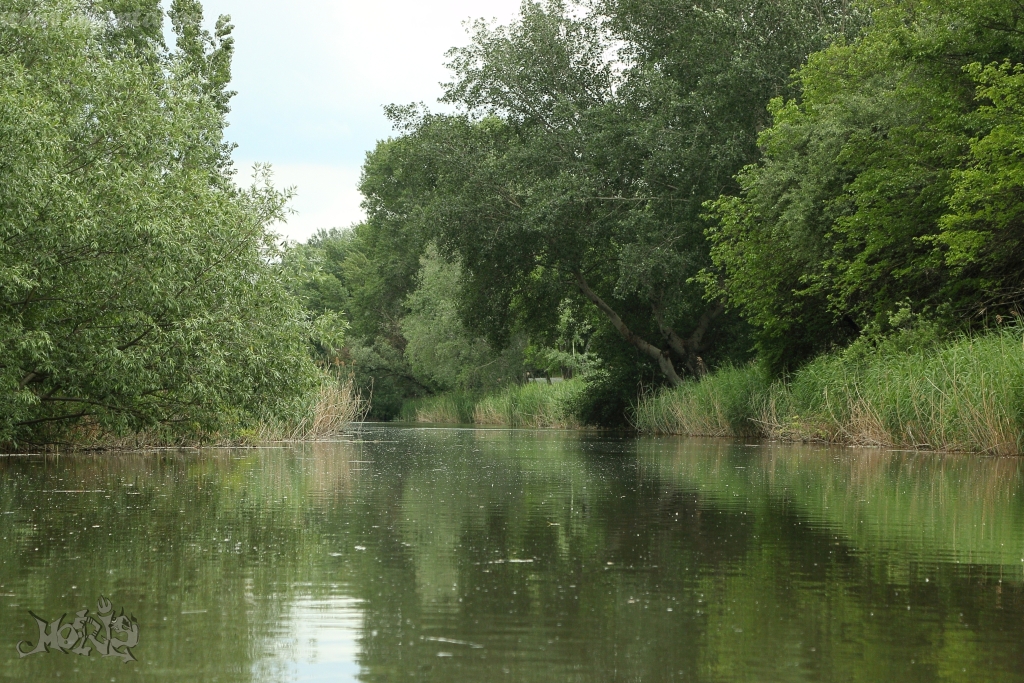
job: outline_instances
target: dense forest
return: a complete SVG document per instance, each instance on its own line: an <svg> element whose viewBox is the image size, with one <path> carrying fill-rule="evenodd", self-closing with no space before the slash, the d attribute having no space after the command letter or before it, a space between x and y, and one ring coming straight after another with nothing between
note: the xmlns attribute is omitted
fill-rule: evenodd
<svg viewBox="0 0 1024 683"><path fill-rule="evenodd" d="M448 391L489 391L537 372L581 378L586 387L572 394L569 409L582 424L623 424L640 395L660 386L683 387L712 370L754 364L767 379L792 376L810 361L853 345L862 352L902 334L904 346L926 346L1014 321L1022 299L1021 236L1024 15L1012 0L927 1L755 0L602 0L585 6L553 0L523 4L520 18L509 26L475 23L469 44L449 52L450 79L439 109L415 105L389 107L396 133L368 155L361 180L368 220L350 230L326 231L285 256L308 274L300 292L313 310L341 312L353 325L346 355L365 391L374 390L374 415L385 420L398 416L404 399Z"/></svg>
<svg viewBox="0 0 1024 683"><path fill-rule="evenodd" d="M467 44L447 54L451 76L439 105L389 105L395 134L368 153L360 183L367 219L356 227L323 230L306 244L281 244L272 227L286 217L289 192L274 189L269 168L257 168L250 187L240 183L225 135L233 41L227 16L206 29L199 0L173 0L167 36L158 0L0 0L0 442L19 446L148 431L172 438L255 433L265 424L305 424L329 387L352 378L375 419L394 420L412 400L435 396L491 396L536 377L572 379L559 398L573 425L636 425L638 401L744 370L738 385L785 383L838 354L849 362L893 349L908 353L996 333L1003 344L1024 300L1024 13L1014 0L614 0L525 2L513 24L474 23Z"/></svg>

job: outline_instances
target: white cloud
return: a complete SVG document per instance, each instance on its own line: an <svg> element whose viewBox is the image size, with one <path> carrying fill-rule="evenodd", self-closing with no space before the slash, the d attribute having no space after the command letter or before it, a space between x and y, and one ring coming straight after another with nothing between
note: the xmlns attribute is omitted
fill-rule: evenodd
<svg viewBox="0 0 1024 683"><path fill-rule="evenodd" d="M235 158L272 163L280 184L296 184L301 192L294 206L299 212L284 230L294 239L311 234L318 227L345 226L361 218L357 190L358 168L378 140L388 137L392 131L381 107L389 103L434 102L441 94L440 82L448 80L444 54L451 47L468 43L463 22L471 18L494 18L507 23L518 13L520 0L238 0L202 0L209 25L221 14L230 14L235 27L236 50L232 86L239 93L233 102L228 138L239 145Z"/></svg>
<svg viewBox="0 0 1024 683"><path fill-rule="evenodd" d="M289 240L305 241L320 228L346 228L364 219L364 213L360 205L362 198L357 188L360 169L316 164L274 164L273 169L273 185L280 189L291 187L297 192L290 206L295 212L285 223L274 225L273 230ZM239 169L251 168L251 163L236 163ZM239 173L240 180L244 180L245 173Z"/></svg>

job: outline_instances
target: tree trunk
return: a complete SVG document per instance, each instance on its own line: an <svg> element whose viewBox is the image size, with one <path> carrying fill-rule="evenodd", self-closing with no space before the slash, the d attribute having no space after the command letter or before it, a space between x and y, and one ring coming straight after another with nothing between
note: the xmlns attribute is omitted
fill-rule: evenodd
<svg viewBox="0 0 1024 683"><path fill-rule="evenodd" d="M706 369L699 355L704 348L703 339L714 320L724 312L725 306L721 301L717 301L702 314L697 326L689 338L684 340L670 327L665 324L663 318L661 310L658 306L653 306L653 311L659 327L666 338L670 346L680 357L694 376L699 377L706 373Z"/></svg>
<svg viewBox="0 0 1024 683"><path fill-rule="evenodd" d="M652 305L652 310L659 328L669 344L671 349L677 353L680 358L685 361L688 355L687 343L670 327L665 324L661 308L656 305Z"/></svg>
<svg viewBox="0 0 1024 683"><path fill-rule="evenodd" d="M575 275L580 292L593 303L609 318L613 325L627 341L643 353L658 362L659 367L672 386L676 387L682 384L682 380L678 374L672 362L669 351L660 349L633 333L614 310L595 292L591 289L582 274L578 272Z"/></svg>

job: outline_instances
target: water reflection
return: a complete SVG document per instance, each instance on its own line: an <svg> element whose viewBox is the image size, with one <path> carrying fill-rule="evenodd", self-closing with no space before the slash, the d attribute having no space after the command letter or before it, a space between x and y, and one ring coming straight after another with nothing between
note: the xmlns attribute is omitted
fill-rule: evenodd
<svg viewBox="0 0 1024 683"><path fill-rule="evenodd" d="M362 612L358 602L347 598L334 598L317 600L299 599L293 604L278 636L282 645L282 651L277 654L277 659L289 662L283 679L313 683L341 683L358 680L359 637L362 624Z"/></svg>
<svg viewBox="0 0 1024 683"><path fill-rule="evenodd" d="M0 676L13 680L97 676L97 680L312 681L917 681L1024 681L1024 473L1021 460L658 439L638 440L563 433L375 428L336 443L271 449L45 458L0 458ZM142 628L137 665L53 653L19 660L13 644L36 637L27 610L51 618L92 605L101 594L134 612Z"/></svg>

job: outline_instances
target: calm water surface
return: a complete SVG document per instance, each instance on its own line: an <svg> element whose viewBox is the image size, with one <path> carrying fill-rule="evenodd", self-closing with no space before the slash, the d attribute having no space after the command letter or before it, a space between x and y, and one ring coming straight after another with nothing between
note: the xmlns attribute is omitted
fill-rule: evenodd
<svg viewBox="0 0 1024 683"><path fill-rule="evenodd" d="M64 457L0 457L0 678L9 680L574 682L649 681L1024 681L1024 464L1022 460L666 439L629 439L587 434L375 427L334 443L267 449ZM14 646L38 638L30 610L48 620L94 607L100 595L136 617L141 628L135 663L53 652L19 659Z"/></svg>

